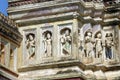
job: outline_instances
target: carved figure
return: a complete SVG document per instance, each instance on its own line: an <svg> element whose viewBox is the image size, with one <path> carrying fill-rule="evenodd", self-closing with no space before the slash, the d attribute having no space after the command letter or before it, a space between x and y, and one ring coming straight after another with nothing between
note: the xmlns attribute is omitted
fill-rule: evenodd
<svg viewBox="0 0 120 80"><path fill-rule="evenodd" d="M108 59L112 59L112 53L113 55L112 50L113 45L114 47L113 37L112 33L106 33L105 46L105 51L107 60Z"/></svg>
<svg viewBox="0 0 120 80"><path fill-rule="evenodd" d="M96 57L99 58L102 54L103 49L102 44L102 35L100 31L99 33L97 33L95 41L95 47Z"/></svg>
<svg viewBox="0 0 120 80"><path fill-rule="evenodd" d="M27 33L26 39L27 39L25 43L26 43L26 47L28 52L28 56L29 54L28 59L29 59L33 58L35 55L35 34L31 33L29 33L28 35Z"/></svg>
<svg viewBox="0 0 120 80"><path fill-rule="evenodd" d="M49 31L48 33L46 33L44 41L43 39L44 47L44 52L46 57L48 57L52 56L52 38L51 40L52 35Z"/></svg>
<svg viewBox="0 0 120 80"><path fill-rule="evenodd" d="M65 55L69 55L71 52L71 39L70 30L68 29L66 29L64 34L62 35L60 39L61 43L61 53Z"/></svg>
<svg viewBox="0 0 120 80"><path fill-rule="evenodd" d="M87 32L85 38L85 49L86 57L92 56L93 54L93 50L92 37L92 33L91 32Z"/></svg>

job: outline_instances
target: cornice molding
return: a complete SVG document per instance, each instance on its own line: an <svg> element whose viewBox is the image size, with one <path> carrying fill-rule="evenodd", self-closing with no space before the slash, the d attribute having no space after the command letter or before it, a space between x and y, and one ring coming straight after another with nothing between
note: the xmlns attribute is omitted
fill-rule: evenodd
<svg viewBox="0 0 120 80"><path fill-rule="evenodd" d="M15 72L9 69L5 66L1 64L0 65L0 74L2 72L1 76L2 74L4 77L4 75L8 75L9 72L9 75L13 77L15 80L17 80L18 76L20 76ZM8 74L6 74L6 73L7 73ZM8 76L6 76L6 77L7 77ZM15 78L16 78L16 79L15 79Z"/></svg>
<svg viewBox="0 0 120 80"><path fill-rule="evenodd" d="M0 36L1 34L3 38L4 37L11 41L19 46L22 39L22 35L19 33L18 29L18 25L12 20L0 13Z"/></svg>
<svg viewBox="0 0 120 80"><path fill-rule="evenodd" d="M51 1L55 1L53 0L23 0L25 1L21 0L15 0L13 1L9 1L9 7L21 6L24 5L37 3L46 2Z"/></svg>

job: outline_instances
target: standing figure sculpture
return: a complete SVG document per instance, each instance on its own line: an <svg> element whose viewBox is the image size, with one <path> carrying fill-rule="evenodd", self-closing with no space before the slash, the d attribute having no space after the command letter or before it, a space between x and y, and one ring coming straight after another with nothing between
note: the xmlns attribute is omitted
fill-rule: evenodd
<svg viewBox="0 0 120 80"><path fill-rule="evenodd" d="M95 57L98 58L102 55L103 48L102 45L102 35L100 31L99 33L97 33L95 41L95 53L96 53Z"/></svg>
<svg viewBox="0 0 120 80"><path fill-rule="evenodd" d="M91 32L87 32L85 38L85 49L86 57L92 56L93 54L93 50L92 37L92 33Z"/></svg>
<svg viewBox="0 0 120 80"><path fill-rule="evenodd" d="M71 52L71 40L72 42L71 38L70 31L71 30L67 29L65 30L65 34L61 36L63 37L60 38L61 44L61 53L64 55L69 55Z"/></svg>
<svg viewBox="0 0 120 80"><path fill-rule="evenodd" d="M112 54L113 56L112 49L113 45L114 47L113 37L112 33L106 33L105 46L105 51L107 60L108 59L112 59Z"/></svg>
<svg viewBox="0 0 120 80"><path fill-rule="evenodd" d="M29 33L28 35L27 33L26 39L27 39L25 43L26 43L26 47L28 52L28 59L30 59L34 57L35 55L35 34L31 33Z"/></svg>
<svg viewBox="0 0 120 80"><path fill-rule="evenodd" d="M51 57L52 55L52 38L51 40L52 35L49 31L47 34L46 32L45 39L43 41L44 45L44 49L45 57Z"/></svg>

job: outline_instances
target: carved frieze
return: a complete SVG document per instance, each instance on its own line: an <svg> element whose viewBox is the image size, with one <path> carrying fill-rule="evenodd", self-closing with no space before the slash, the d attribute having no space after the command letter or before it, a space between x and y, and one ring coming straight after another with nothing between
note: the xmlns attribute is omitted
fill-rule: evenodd
<svg viewBox="0 0 120 80"><path fill-rule="evenodd" d="M54 62L54 57L58 57L59 58L58 61L62 60L64 61L68 60L72 60L73 59L72 56L73 54L72 49L74 43L72 41L73 35L72 31L73 25L71 24L60 24L57 29L58 31L58 33L56 34L53 34L54 32L54 27L52 26L48 26L40 27L38 31L38 28L34 29L28 29L24 30L24 39L23 43L24 47L23 46L24 59L28 61L30 60L31 62L34 58L34 61L36 58L44 61L40 61L40 63L47 63ZM82 27L78 29L78 50L79 58L82 62L87 64L88 63L101 63L103 64L107 59L107 61L111 61L115 59L116 52L115 51L116 44L115 43L114 37L115 33L117 36L117 32L114 33L114 31L112 27L106 27L102 28L100 24L97 24L93 26L92 27L91 23L87 23L82 26ZM58 53L56 51L54 54L54 50L57 49ZM36 57L36 53L38 56L38 53L40 57ZM55 43L54 38L58 41L57 43L56 41ZM39 33L39 37L37 37L38 35L35 33ZM52 47L55 45L56 45L56 48ZM55 36L55 35L58 37L56 39ZM77 56L77 53L73 53L76 54ZM41 32L36 32L39 31Z"/></svg>

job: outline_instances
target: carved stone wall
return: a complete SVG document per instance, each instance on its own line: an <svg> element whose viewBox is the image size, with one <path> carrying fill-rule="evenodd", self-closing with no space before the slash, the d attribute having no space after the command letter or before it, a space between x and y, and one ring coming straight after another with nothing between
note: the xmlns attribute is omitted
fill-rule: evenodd
<svg viewBox="0 0 120 80"><path fill-rule="evenodd" d="M117 39L118 37L118 31L117 33L118 26L103 26L99 24L85 23L81 25L76 25L77 20L67 20L69 21L57 22L44 24L40 24L26 27L21 27L20 30L24 37L23 39L22 46L22 57L23 59L21 68L18 69L19 72L26 72L26 74L25 78L34 73L38 73L37 77L38 76L41 75L40 77L41 80L46 74L42 74L42 72L50 71L54 73L55 74L48 73L47 79L50 75L55 76L60 75L55 73L57 69L59 73L59 71L57 68L54 72L55 67L61 69L59 70L64 72L64 67L66 67L67 65L67 69L65 70L69 70L69 68L72 64L73 65L79 66L82 67L77 70L86 68L91 69L90 66L87 66L83 68L83 65L91 65L92 69L96 71L92 73L94 74L91 76L94 78L96 78L92 76L95 75L99 78L98 73L100 72L96 70L101 69L104 71L109 69L103 67L107 67L102 65L106 65L110 66L119 64L119 62L118 52L117 48L114 47L119 45L116 45L116 43L115 34ZM29 48L28 50L26 41L30 42L30 43L32 47L30 50L33 50L33 56L30 57L32 58L28 58L29 54ZM90 74L89 71L86 73L88 71L84 71L80 70L82 71L77 71L81 74L86 74L84 75ZM75 50L76 49L72 47L77 44L77 49L78 54L74 52ZM27 39L29 38L28 35L30 34L32 35L32 39L31 40ZM102 78L105 78L105 74L101 71ZM74 29L78 36L75 38L76 35L74 35L73 30ZM41 73L37 72L34 72L34 70L40 70ZM20 73L20 80L22 76L22 73ZM101 65L100 67L95 68L93 67L98 66ZM35 75L33 75L33 78L35 78ZM79 65L77 65L81 63L83 64ZM71 72L74 72L74 68L73 71ZM77 41L77 43L74 42ZM68 74L67 72L66 76ZM60 68L63 67L62 69ZM44 69L46 70L41 70ZM31 71L29 72L26 71ZM56 78L51 78L54 79Z"/></svg>
<svg viewBox="0 0 120 80"><path fill-rule="evenodd" d="M78 41L81 43L79 49L80 47L80 53L82 54L81 57L83 59L83 63L85 60L85 62L86 63L90 63L88 62L87 62L86 61L90 61L93 63L103 63L107 61L109 62L109 61L114 63L116 62L117 64L119 60L116 61L117 57L116 59L117 55L116 57L117 53L115 47L116 45L117 47L117 45L114 38L115 38L115 34L117 36L118 34L118 32L115 33L116 29L112 26L103 27L100 25L96 25L92 26L89 24L84 24L82 28L81 27L81 31L83 31L83 33L79 35L81 35L81 41Z"/></svg>
<svg viewBox="0 0 120 80"><path fill-rule="evenodd" d="M8 10L11 18L15 20L19 25L19 29L21 33L23 36L23 40L19 49L19 55L18 53L19 58L18 60L19 64L18 71L20 76L19 77L20 80L56 80L76 78L79 77L84 79L85 80L106 80L117 79L119 80L119 74L120 70L119 66L120 62L119 50L118 46L120 47L119 43L120 39L119 34L118 24L114 23L114 22L119 20L119 12L110 14L111 13L105 13L108 12L104 4L105 3L100 2L103 0L50 0L48 3L48 0L44 0L42 3L40 0L36 0L20 1L16 0L15 2L10 1L10 7ZM119 41L116 40L119 38ZM114 21L113 23L111 22Z"/></svg>
<svg viewBox="0 0 120 80"><path fill-rule="evenodd" d="M23 57L22 56L23 64L23 65L27 65L41 63L52 62L56 61L57 60L61 60L65 58L71 59L72 58L72 54L73 54L71 50L72 50L72 23L64 23L66 24L61 24L56 26L54 25L55 26L50 25L38 27L24 28L20 30L22 31L24 38L23 37L22 47L23 45L22 49L22 53ZM58 53L57 53L53 50L57 49ZM59 31L58 32L56 35L55 31ZM56 59L55 60L52 58L55 58L56 56ZM56 44L55 41L58 41ZM56 45L55 49L54 46L54 45ZM58 37L55 37L56 36Z"/></svg>

